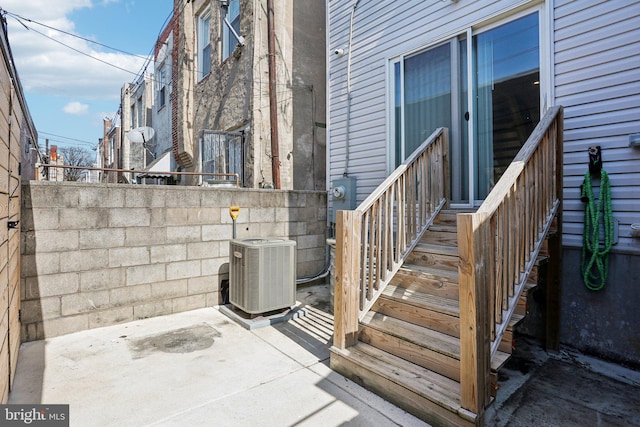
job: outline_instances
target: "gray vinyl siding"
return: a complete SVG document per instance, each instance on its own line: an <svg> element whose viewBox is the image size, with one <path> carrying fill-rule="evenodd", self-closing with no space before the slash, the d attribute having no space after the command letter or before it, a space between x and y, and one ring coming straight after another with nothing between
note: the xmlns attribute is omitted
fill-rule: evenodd
<svg viewBox="0 0 640 427"><path fill-rule="evenodd" d="M361 203L389 174L388 166L389 144L393 145L393 141L388 141L390 119L387 112L389 89L387 85L388 62L390 58L426 47L460 33L473 24L485 21L490 17L508 13L515 8L540 4L534 1L515 1L461 0L457 2L445 2L438 0L361 0L356 10L353 27L351 84L352 96L348 175L357 178L357 200ZM328 186L345 172L345 151L347 119L347 54L340 57L333 54L335 48L347 48L349 35L349 23L354 1L340 0L329 0L328 7L328 60L329 67L328 86Z"/></svg>
<svg viewBox="0 0 640 427"><path fill-rule="evenodd" d="M615 251L640 253L640 240L630 237L630 224L640 222L640 149L628 147L629 135L640 131L640 0L551 0L551 55L553 103L565 106L564 163L564 245L581 246L584 207L579 198L579 188L587 167L587 148L592 145L602 145L604 166L611 176L614 217L619 221L619 243L614 247ZM390 120L388 109L388 63L391 58L427 47L461 33L467 28L510 15L523 8L539 5L540 1L470 1L445 2L438 0L361 0L354 18L351 74L352 98L348 174L358 179L357 201L361 201L379 185L389 173L388 166ZM328 37L328 185L345 172L347 112L347 55L339 57L332 53L335 48L348 48L349 20L354 1L328 0Z"/></svg>
<svg viewBox="0 0 640 427"><path fill-rule="evenodd" d="M587 148L594 145L602 146L603 168L610 174L613 212L614 218L619 221L619 243L614 247L614 251L640 253L640 240L630 237L630 224L640 222L640 149L629 147L629 134L640 133L640 1L613 0L609 1L555 1L554 9L555 103L565 106L564 161L564 245L569 246L582 246L584 206L580 199L579 189L588 168Z"/></svg>

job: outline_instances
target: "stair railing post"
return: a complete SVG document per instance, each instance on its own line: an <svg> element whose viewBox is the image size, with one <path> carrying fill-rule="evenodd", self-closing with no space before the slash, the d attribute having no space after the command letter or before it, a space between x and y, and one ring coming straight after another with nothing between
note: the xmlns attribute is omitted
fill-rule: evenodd
<svg viewBox="0 0 640 427"><path fill-rule="evenodd" d="M361 251L361 233L362 213L358 211L337 211L336 216L336 279L334 297L334 346L341 349L354 345L358 338L358 328L359 306Z"/></svg>
<svg viewBox="0 0 640 427"><path fill-rule="evenodd" d="M488 250L482 247L483 243L488 241L488 218L486 214L474 213L457 214L458 250L460 260L459 265L460 341L460 370L461 404L462 408L478 415L481 420L486 403L490 368L490 336L488 324L489 310L488 274L486 270L490 267L485 256Z"/></svg>
<svg viewBox="0 0 640 427"><path fill-rule="evenodd" d="M555 233L549 240L549 265L547 270L546 331L546 340L545 344L547 349L557 351L559 350L561 290L562 255L563 211L563 109L561 106L555 120L555 169L554 196L558 201L558 207L556 217L556 228Z"/></svg>

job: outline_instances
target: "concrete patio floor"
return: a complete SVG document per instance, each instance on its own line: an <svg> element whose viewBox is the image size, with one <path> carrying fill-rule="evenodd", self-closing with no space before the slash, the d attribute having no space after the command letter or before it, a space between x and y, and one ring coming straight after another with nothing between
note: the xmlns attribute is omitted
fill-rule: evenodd
<svg viewBox="0 0 640 427"><path fill-rule="evenodd" d="M306 316L264 328L248 330L231 321L216 308L209 308L86 331L22 345L13 389L8 403L33 404L69 404L71 426L377 426L426 426L423 422L329 369L329 342L333 333L327 285L299 289L298 298L308 311ZM486 426L640 426L640 373L565 351L551 356L534 343L523 341L510 364L502 371L498 397L487 413Z"/></svg>

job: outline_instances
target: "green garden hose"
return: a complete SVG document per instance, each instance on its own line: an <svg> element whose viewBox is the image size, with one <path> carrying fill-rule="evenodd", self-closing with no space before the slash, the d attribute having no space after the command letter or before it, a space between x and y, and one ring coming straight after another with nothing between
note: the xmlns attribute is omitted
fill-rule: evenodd
<svg viewBox="0 0 640 427"><path fill-rule="evenodd" d="M614 234L609 176L604 169L600 171L601 179L599 200L595 201L591 180L591 173L587 171L581 193L582 199L585 203L584 229L581 268L583 280L587 288L594 291L600 290L604 287L608 273L608 255L613 244ZM604 229L604 247L600 248L600 215L602 211L602 222Z"/></svg>

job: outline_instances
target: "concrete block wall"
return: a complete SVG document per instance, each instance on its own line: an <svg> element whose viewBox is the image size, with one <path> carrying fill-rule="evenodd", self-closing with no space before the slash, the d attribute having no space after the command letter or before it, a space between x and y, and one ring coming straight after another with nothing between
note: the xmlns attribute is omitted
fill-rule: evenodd
<svg viewBox="0 0 640 427"><path fill-rule="evenodd" d="M215 305L220 302L220 282L228 277L228 243L232 236L232 221L229 215L229 205L242 207L237 223L237 237L283 237L297 241L297 277L315 274L324 267L326 252L326 193L322 192L189 187L36 182L32 181L22 187L21 300L23 341L37 340L83 330Z"/></svg>

